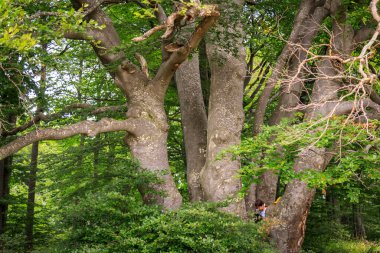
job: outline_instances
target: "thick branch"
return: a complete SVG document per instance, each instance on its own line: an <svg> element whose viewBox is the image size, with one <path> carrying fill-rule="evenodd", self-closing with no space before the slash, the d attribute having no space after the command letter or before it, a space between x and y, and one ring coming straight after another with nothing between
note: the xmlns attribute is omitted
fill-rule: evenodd
<svg viewBox="0 0 380 253"><path fill-rule="evenodd" d="M149 77L149 72L147 62L143 56L137 53L135 55L136 58L139 62L141 67L141 71L145 74L148 79Z"/></svg>
<svg viewBox="0 0 380 253"><path fill-rule="evenodd" d="M45 140L58 140L67 138L79 134L84 134L93 137L100 133L119 131L127 131L133 133L139 129L139 124L138 120L129 119L127 120L119 121L107 118L105 118L97 122L91 121L84 121L71 125L63 127L56 129L48 129L36 130L32 132L20 137L6 145L0 148L0 160L16 152L30 144L34 142Z"/></svg>
<svg viewBox="0 0 380 253"><path fill-rule="evenodd" d="M210 28L216 22L220 15L215 5L208 5L203 8L200 14L203 19L199 25L195 29L195 30L190 37L186 45L179 47L171 54L167 61L163 62L160 67L155 78L154 79L160 83L168 83L172 77L174 73L180 64L187 59L192 50L196 48L199 44L202 39Z"/></svg>
<svg viewBox="0 0 380 253"><path fill-rule="evenodd" d="M268 81L258 101L257 109L255 110L254 123L254 134L258 134L261 130L264 120L265 113L268 103L271 94L277 83L281 77L284 69L286 65L288 59L292 56L293 50L299 41L302 40L302 34L308 27L304 28L305 20L309 17L310 21L311 20L319 19L314 16L320 14L315 10L320 4L313 1L307 0L303 0L300 5L299 10L295 19L292 31L289 37L288 42L284 47L280 55L277 60L276 64ZM321 15L324 16L325 14Z"/></svg>
<svg viewBox="0 0 380 253"><path fill-rule="evenodd" d="M332 102L328 102L323 106L321 107L320 111L323 111L330 112L330 116L334 115L336 116L347 115L352 113L356 111L360 111L365 113L366 109L370 108L374 110L379 114L380 114L380 105L379 105L375 103L370 99L369 98L365 98L357 101L352 101Z"/></svg>
<svg viewBox="0 0 380 253"><path fill-rule="evenodd" d="M9 131L5 130L1 133L1 136L4 137L14 135L27 129L37 124L42 121L47 122L55 120L61 117L66 113L72 113L72 109L94 109L87 113L95 115L110 111L119 111L126 110L126 106L113 106L99 107L97 108L92 105L88 104L73 104L64 108L59 112L48 115L45 115L41 113L34 117L28 122L20 126L10 130Z"/></svg>
<svg viewBox="0 0 380 253"><path fill-rule="evenodd" d="M380 23L380 16L378 12L377 5L380 0L373 0L370 5L371 10L372 14L372 15L377 22Z"/></svg>
<svg viewBox="0 0 380 253"><path fill-rule="evenodd" d="M166 24L162 24L164 25L160 25L153 28L144 33L142 36L138 37L132 39L132 41L136 42L140 42L148 38L153 34L158 31L166 28Z"/></svg>

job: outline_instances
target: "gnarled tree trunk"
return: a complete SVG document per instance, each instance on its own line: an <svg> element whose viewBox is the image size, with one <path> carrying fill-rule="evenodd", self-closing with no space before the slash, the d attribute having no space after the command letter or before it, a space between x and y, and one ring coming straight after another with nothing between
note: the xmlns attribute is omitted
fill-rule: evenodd
<svg viewBox="0 0 380 253"><path fill-rule="evenodd" d="M304 236L306 221L310 206L314 196L315 189L308 187L306 183L298 180L294 180L287 185L284 195L279 204L268 209L268 217L275 219L276 225L271 229L271 234L281 252L300 252ZM308 110L306 114L306 119L310 120L333 115L340 112L334 110L339 106L338 97L338 92L342 82L341 78L342 70L334 60L327 57L317 63L318 77L314 85L311 100L312 106ZM333 42L332 46L333 50L333 54L338 54L343 58L352 52L352 43L354 34L351 26L345 23L345 14L339 1L336 1L332 13L336 14L339 10L338 20L333 20ZM325 169L333 156L334 152L325 148L319 148L315 146L310 146L300 152L294 166L294 170L298 173L307 169L312 169L316 171L321 171ZM334 106L329 105L331 102Z"/></svg>
<svg viewBox="0 0 380 253"><path fill-rule="evenodd" d="M305 8L304 13L300 10L295 20L295 25L291 34L295 34L290 42L294 45L287 46L287 58L289 58L287 65L287 74L283 79L281 86L281 93L278 105L270 119L269 125L276 125L286 118L292 118L296 112L295 107L300 104L300 97L303 87L304 89L303 77L304 79L303 68L300 68L300 64L307 58L307 50L309 50L316 35L320 29L322 23L329 13L329 1L322 6L317 3L306 3L301 4L300 8ZM278 181L278 175L271 171L268 171L261 176L260 181L257 185L256 190L256 198L252 198L253 200L257 198L262 200L269 205L275 201ZM298 24L302 18L303 19L302 24ZM256 133L260 130L257 125ZM253 203L249 203L249 206L253 207ZM307 9L309 14L305 14ZM278 68L274 71L280 71ZM272 74L277 77L276 73ZM253 192L248 195L252 196ZM259 124L258 120L255 124Z"/></svg>

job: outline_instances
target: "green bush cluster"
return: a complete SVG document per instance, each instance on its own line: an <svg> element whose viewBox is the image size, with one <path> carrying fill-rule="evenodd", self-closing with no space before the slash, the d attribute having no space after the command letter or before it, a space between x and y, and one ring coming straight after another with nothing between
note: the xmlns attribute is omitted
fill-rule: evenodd
<svg viewBox="0 0 380 253"><path fill-rule="evenodd" d="M376 253L380 252L380 244L376 244L366 241L347 241L340 240L336 241L332 241L324 247L324 252L329 253Z"/></svg>
<svg viewBox="0 0 380 253"><path fill-rule="evenodd" d="M134 199L114 193L98 194L89 195L74 207L67 208L66 219L62 225L67 229L61 237L63 239L53 246L55 252L246 252L276 252L270 244L258 231L258 226L252 222L247 222L236 216L218 211L216 207L205 204L186 206L177 211L163 212L156 207L145 206Z"/></svg>

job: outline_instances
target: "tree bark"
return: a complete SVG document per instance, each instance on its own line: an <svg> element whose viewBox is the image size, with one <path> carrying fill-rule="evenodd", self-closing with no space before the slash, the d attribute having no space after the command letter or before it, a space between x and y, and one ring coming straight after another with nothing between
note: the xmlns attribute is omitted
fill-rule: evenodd
<svg viewBox="0 0 380 253"><path fill-rule="evenodd" d="M34 232L33 234L34 226L35 202L36 188L37 174L38 154L39 142L34 142L32 146L30 169L28 187L28 193L27 210L26 214L25 235L26 235L25 248L26 251L33 251Z"/></svg>
<svg viewBox="0 0 380 253"><path fill-rule="evenodd" d="M275 241L281 252L300 252L304 236L307 215L315 193L315 189L308 188L306 183L298 180L294 180L288 184L282 199L276 206L268 209L268 217L275 219L278 223L271 230L271 236ZM336 101L338 98L338 93L341 82L340 74L342 70L334 63L333 59L325 58L318 63L317 69L321 78L317 79L314 85L311 100L311 102L314 106L309 109L306 114L306 120L310 120L331 115L331 109L322 105L329 101ZM298 173L306 169L312 169L316 171L323 171L332 158L335 153L330 150L314 146L310 146L302 151L295 162L294 167L295 172ZM347 55L351 50L353 31L350 25L345 24L344 13L340 22L333 20L333 44L334 52L341 55ZM336 1L333 13L341 10L340 1Z"/></svg>
<svg viewBox="0 0 380 253"><path fill-rule="evenodd" d="M293 118L296 112L293 108L300 104L300 97L303 87L304 89L303 76L304 69L299 67L307 57L307 50L309 50L315 37L319 30L324 19L328 16L329 12L328 8L325 6L318 7L314 2L314 8L309 7L312 11L304 17L303 24L293 27L299 29L299 31L293 31L297 35L295 41L296 45L293 45L291 51L287 52L291 55L288 55L289 60L287 74L282 81L281 86L281 93L279 102L277 107L269 121L269 125L276 125L286 118ZM256 198L262 200L269 205L275 201L278 181L278 175L272 171L268 171L262 175L256 189ZM299 17L297 17L296 22Z"/></svg>
<svg viewBox="0 0 380 253"><path fill-rule="evenodd" d="M245 59L245 49L242 43L242 35L236 42L238 52L236 56L229 53L217 45L210 43L206 44L206 49L211 71L211 82L208 119L207 140L207 154L206 163L201 173L201 180L205 195L207 201L217 202L225 200L229 198L236 198L238 192L241 187L241 183L237 176L240 168L240 161L233 159L231 155L227 155L220 159L217 158L220 152L232 146L240 143L240 136L243 124L244 116L242 104L243 98L243 92L244 78L246 66ZM224 210L242 216L246 216L244 199L231 202ZM231 31L238 34L242 32L241 27L236 27L231 29ZM242 2L234 1L241 6Z"/></svg>
<svg viewBox="0 0 380 253"><path fill-rule="evenodd" d="M176 72L176 81L180 105L186 155L186 162L187 180L189 191L191 201L201 201L204 199L200 181L200 172L206 161L207 126L207 117L202 93L199 66L199 58L198 54L193 54L191 59L188 60L183 63Z"/></svg>
<svg viewBox="0 0 380 253"><path fill-rule="evenodd" d="M134 157L140 162L141 167L157 174L163 183L152 185L155 190L163 191L163 195L145 194L144 198L148 203L153 202L161 205L167 209L174 209L180 207L182 200L169 169L167 149L167 138L168 126L164 106L164 98L169 83L180 64L185 61L192 50L196 48L208 29L212 26L220 14L211 6L203 6L203 10L194 12L201 16L202 20L195 28L188 41L182 46L174 43L167 45L163 48L163 61L154 78L150 79L143 57L138 56L141 66L141 70L127 60L122 52L115 53L111 50L120 45L120 39L109 17L98 7L94 8L88 15L88 19L93 19L107 28L101 30L93 29L87 31L85 36L76 34L67 35L75 39L85 39L89 36L96 40L100 41L100 45L93 45L94 50L103 64L107 66L114 63L123 62L115 68L110 69L110 74L115 77L116 83L125 95L128 101L128 108L127 117L139 122L135 132L129 131L126 140ZM167 27L163 38L167 39L174 31L176 18L191 19L191 16L184 16L178 9L178 13L171 15L161 27ZM91 7L93 3L88 0L73 1L76 8L80 8L83 4L87 4ZM155 28L138 38L134 41L144 40Z"/></svg>
<svg viewBox="0 0 380 253"><path fill-rule="evenodd" d="M353 229L355 238L360 239L362 240L366 238L366 231L364 225L362 211L361 205L359 204L353 204L352 206L353 224Z"/></svg>
<svg viewBox="0 0 380 253"><path fill-rule="evenodd" d="M7 198L9 195L9 182L11 173L12 157L13 156L10 156L1 160L0 161L0 235L2 235L5 231L6 226L7 216L8 207ZM2 249L1 239L0 241L0 249Z"/></svg>

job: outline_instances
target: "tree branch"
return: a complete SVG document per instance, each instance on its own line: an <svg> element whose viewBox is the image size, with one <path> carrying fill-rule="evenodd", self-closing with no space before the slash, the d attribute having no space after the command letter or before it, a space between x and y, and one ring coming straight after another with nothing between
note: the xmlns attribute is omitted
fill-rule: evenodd
<svg viewBox="0 0 380 253"><path fill-rule="evenodd" d="M293 28L287 42L277 60L273 70L262 93L260 97L255 111L254 120L254 127L253 131L255 135L260 133L264 120L265 113L271 94L282 75L288 59L293 55L295 47L303 38L302 34L310 28L305 26L305 20L314 20L321 19L315 16L320 14L316 10L316 9L325 7L320 7L320 2L318 2L307 0L302 0L296 17L295 18ZM322 20L324 17L329 12L325 11L325 12L322 16Z"/></svg>
<svg viewBox="0 0 380 253"><path fill-rule="evenodd" d="M380 16L378 12L377 5L380 0L373 0L370 5L371 10L372 14L372 15L377 22L380 23Z"/></svg>
<svg viewBox="0 0 380 253"><path fill-rule="evenodd" d="M329 116L336 116L347 115L356 111L360 111L364 113L365 113L366 108L370 108L375 110L379 115L380 113L380 105L379 105L375 103L370 99L368 98L364 98L366 99L362 99L355 101L351 101L331 102L327 102L322 106L320 111L322 111L331 112Z"/></svg>
<svg viewBox="0 0 380 253"><path fill-rule="evenodd" d="M192 50L196 48L207 32L210 28L216 22L220 15L216 5L207 5L201 8L203 9L199 12L199 16L203 18L199 25L195 29L186 44L182 46L176 45L171 44L166 47L171 46L174 48L173 53L169 56L168 60L162 63L154 79L158 83L168 83L172 77L176 70L182 62L186 60Z"/></svg>
<svg viewBox="0 0 380 253"><path fill-rule="evenodd" d="M135 55L136 58L139 62L141 67L141 71L145 74L148 79L149 77L149 72L147 62L143 56L137 53Z"/></svg>
<svg viewBox="0 0 380 253"><path fill-rule="evenodd" d="M0 160L16 152L30 144L37 141L48 140L58 140L67 138L78 134L82 134L93 137L100 133L119 131L127 131L133 133L139 129L140 122L136 119L129 119L121 121L116 120L107 118L105 118L97 122L91 121L84 121L71 125L55 129L50 128L48 129L36 130L32 132L20 137L13 141L0 148Z"/></svg>
<svg viewBox="0 0 380 253"><path fill-rule="evenodd" d="M18 133L24 131L29 128L37 124L42 121L47 122L55 120L59 118L66 113L71 112L72 109L94 109L88 113L94 115L103 113L109 111L117 111L126 110L126 106L113 106L99 107L97 108L92 105L88 104L73 104L68 106L64 108L59 112L48 115L45 115L41 113L37 115L32 119L28 122L20 126L15 128L8 131L7 130L3 130L0 135L0 136L5 137L17 134Z"/></svg>

